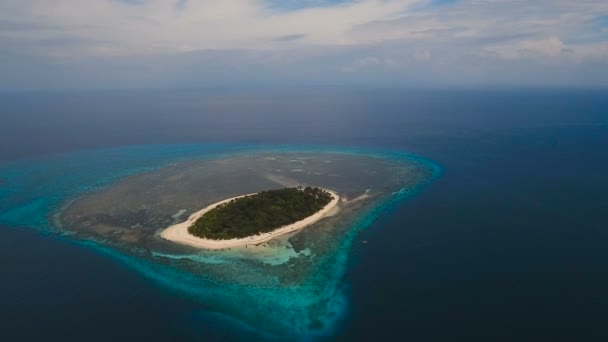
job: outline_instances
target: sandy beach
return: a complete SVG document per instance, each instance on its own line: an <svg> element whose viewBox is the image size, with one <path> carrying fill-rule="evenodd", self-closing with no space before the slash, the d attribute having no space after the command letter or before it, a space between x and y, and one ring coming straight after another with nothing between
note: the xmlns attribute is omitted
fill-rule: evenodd
<svg viewBox="0 0 608 342"><path fill-rule="evenodd" d="M278 228L270 232L239 239L216 240L200 238L190 234L187 229L199 218L207 212L220 205L242 197L249 196L255 194L248 194L227 199L208 206L203 209L192 214L183 222L171 226L162 231L160 235L163 239L199 248L215 250L250 245L256 245L270 240L284 234L295 232L315 223L327 215L338 203L340 198L336 192L325 189L324 190L332 194L333 198L324 208L312 215L304 219L289 225Z"/></svg>

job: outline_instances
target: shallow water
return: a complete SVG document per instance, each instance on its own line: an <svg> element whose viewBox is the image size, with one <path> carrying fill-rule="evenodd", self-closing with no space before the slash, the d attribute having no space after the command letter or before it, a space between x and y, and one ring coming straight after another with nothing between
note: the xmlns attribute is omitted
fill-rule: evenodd
<svg viewBox="0 0 608 342"><path fill-rule="evenodd" d="M342 283L351 244L359 231L369 226L383 209L420 190L440 174L438 166L424 159L404 154L330 149L316 146L312 152L303 147L285 147L175 145L101 150L83 154L68 155L42 161L16 162L0 170L0 176L10 182L3 195L1 223L27 226L59 235L117 259L169 289L205 305L208 311L238 322L257 334L271 338L291 338L332 334L344 316L345 296ZM319 186L337 191L343 198L336 213L299 232L260 245L217 251L203 251L162 240L157 233L174 223L176 214L185 216L216 201L238 195L294 185Z"/></svg>
<svg viewBox="0 0 608 342"><path fill-rule="evenodd" d="M176 92L79 94L28 94L0 96L0 159L6 161L18 158L42 159L53 164L51 156L73 151L83 152L75 166L86 164L91 149L124 145L214 141L336 145L412 152L438 162L444 174L418 195L383 212L370 228L355 236L344 283L346 318L332 339L373 341L384 340L429 341L608 341L605 320L608 257L606 225L608 182L608 96L605 91L569 90L459 90L432 91L372 89L357 90L335 89L209 93L193 91ZM173 340L255 340L256 334L240 324L209 313L204 306L133 271L131 261L106 256L106 252L25 228L1 226L0 265L4 277L0 285L1 340ZM154 167L153 159L171 152L159 146L152 155L143 150L120 162L118 153L96 154L99 160L115 155L115 165ZM99 173L77 175L83 183L105 185L108 180L98 175L117 171L99 162ZM23 194L38 189L33 181L16 201L37 203L30 210L45 209L49 199L36 200ZM58 179L53 186L57 191L72 180L48 167L48 179ZM0 196L8 191L8 181L0 177ZM179 154L190 159L192 153L183 144ZM36 226L39 217L33 215L28 226ZM30 173L45 174L44 168L33 168Z"/></svg>

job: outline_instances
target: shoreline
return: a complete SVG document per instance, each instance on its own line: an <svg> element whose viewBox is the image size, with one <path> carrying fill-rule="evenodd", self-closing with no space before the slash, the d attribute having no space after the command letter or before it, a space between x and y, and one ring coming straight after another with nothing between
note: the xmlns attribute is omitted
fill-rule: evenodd
<svg viewBox="0 0 608 342"><path fill-rule="evenodd" d="M258 245L282 235L298 231L306 227L315 223L326 216L338 203L340 198L336 192L324 189L334 197L328 204L316 213L301 220L285 226L280 227L272 231L243 238L239 238L222 240L207 239L196 237L188 232L188 228L202 216L209 211L220 205L242 197L254 195L257 193L238 196L223 200L210 205L190 215L185 221L171 226L163 230L160 234L161 238L173 242L198 248L214 250L251 245Z"/></svg>

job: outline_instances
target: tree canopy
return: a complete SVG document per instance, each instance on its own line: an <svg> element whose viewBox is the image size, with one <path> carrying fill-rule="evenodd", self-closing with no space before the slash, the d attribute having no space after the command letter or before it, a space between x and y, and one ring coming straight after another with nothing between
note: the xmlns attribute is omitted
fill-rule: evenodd
<svg viewBox="0 0 608 342"><path fill-rule="evenodd" d="M188 229L190 233L201 238L214 239L223 239L242 238L271 231L286 225L294 223L312 215L327 205L334 197L324 189L305 187L263 191L257 194L238 198L218 206L203 215Z"/></svg>

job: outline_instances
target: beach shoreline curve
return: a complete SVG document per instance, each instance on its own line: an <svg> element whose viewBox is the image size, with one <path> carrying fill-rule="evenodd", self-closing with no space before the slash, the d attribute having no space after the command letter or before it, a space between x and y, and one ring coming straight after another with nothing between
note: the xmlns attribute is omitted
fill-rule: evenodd
<svg viewBox="0 0 608 342"><path fill-rule="evenodd" d="M255 246L268 241L285 234L296 232L315 223L325 217L338 203L340 199L339 195L334 191L323 189L331 194L333 199L319 211L301 220L285 226L280 227L267 233L263 233L242 238L229 239L221 240L201 238L189 233L188 228L206 213L220 205L224 204L236 199L257 194L257 193L242 195L223 200L212 204L198 211L191 214L185 221L173 225L165 229L160 233L160 237L166 240L185 245L197 248L212 250L217 250L235 247L245 247L249 245Z"/></svg>

